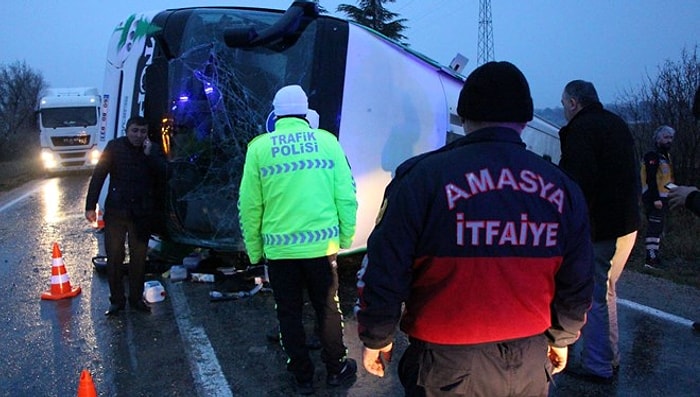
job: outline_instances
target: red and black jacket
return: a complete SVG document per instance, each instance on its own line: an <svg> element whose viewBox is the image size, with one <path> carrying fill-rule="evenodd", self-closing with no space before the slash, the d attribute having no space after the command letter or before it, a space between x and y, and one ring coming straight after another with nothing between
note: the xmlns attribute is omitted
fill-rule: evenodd
<svg viewBox="0 0 700 397"><path fill-rule="evenodd" d="M412 158L400 166L394 179L386 189L380 217L368 241L367 256L358 277L359 300L356 308L360 338L369 348L380 348L391 342L398 322L409 336L432 343L462 345L508 340L546 333L553 345L564 346L575 341L591 302L593 285L592 246L585 200L578 186L559 168L528 151L517 133L508 128L486 128L474 132L438 150Z"/></svg>

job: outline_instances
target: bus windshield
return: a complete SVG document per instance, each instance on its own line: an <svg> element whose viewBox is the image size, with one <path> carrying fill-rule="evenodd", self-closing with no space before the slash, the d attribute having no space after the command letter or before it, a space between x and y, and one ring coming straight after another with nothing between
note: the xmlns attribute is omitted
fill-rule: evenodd
<svg viewBox="0 0 700 397"><path fill-rule="evenodd" d="M167 45L155 58L146 75L147 110L161 115L164 146L171 161L171 168L165 200L167 232L177 241L204 246L223 247L227 249L243 250L237 213L238 190L248 141L274 127L270 118L273 97L277 90L286 84L299 84L308 92L310 104L319 103L323 91L343 84L343 73L324 73L316 56L325 49L319 46L318 36L319 20L310 21L302 32L259 47L233 48L227 46L223 39L225 28L252 27L259 31L266 29L282 16L278 12L249 9L202 9L179 9L166 17L162 29L162 37ZM333 65L338 56L329 56L329 67ZM335 109L340 109L340 99L336 100ZM333 106L332 101L322 106ZM333 46L332 41L323 44Z"/></svg>

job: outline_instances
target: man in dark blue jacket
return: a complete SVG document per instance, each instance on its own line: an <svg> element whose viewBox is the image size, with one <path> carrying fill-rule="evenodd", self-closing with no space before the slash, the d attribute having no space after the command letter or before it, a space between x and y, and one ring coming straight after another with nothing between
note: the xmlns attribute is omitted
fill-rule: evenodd
<svg viewBox="0 0 700 397"><path fill-rule="evenodd" d="M105 246L107 257L107 268L111 303L105 315L113 315L124 309L126 301L123 279L123 264L125 257L125 243L128 236L129 252L129 262L128 277L129 283L128 298L131 309L150 313L150 309L142 300L144 285L146 256L154 204L154 183L158 177L164 177L165 169L165 161L162 153L156 150L148 137L148 123L143 117L135 116L127 121L126 136L109 141L92 174L85 205L85 216L88 221L96 222L96 205L106 177L110 176L109 188L105 204Z"/></svg>
<svg viewBox="0 0 700 397"><path fill-rule="evenodd" d="M408 396L477 395L547 396L549 377L566 367L567 346L576 340L591 301L592 287L592 251L585 201L578 186L556 166L527 150L519 135L533 116L533 106L528 83L519 69L507 62L488 62L472 72L461 91L457 109L467 135L438 150L410 159L397 168L396 176L386 189L379 220L369 238L366 257L358 278L359 302L356 308L365 369L376 376L384 376L384 358L390 353L397 323L411 341L399 364L399 376Z"/></svg>
<svg viewBox="0 0 700 397"><path fill-rule="evenodd" d="M595 284L593 302L586 325L582 330L583 353L580 368L570 368L571 374L602 383L611 383L619 365L617 313L615 285L633 248L640 222L640 195L641 189L639 163L632 136L627 125L622 118L603 108L593 84L582 80L573 80L566 85L562 95L562 103L568 124L560 130L561 154L560 167L567 171L580 186L586 199L590 217L595 259Z"/></svg>

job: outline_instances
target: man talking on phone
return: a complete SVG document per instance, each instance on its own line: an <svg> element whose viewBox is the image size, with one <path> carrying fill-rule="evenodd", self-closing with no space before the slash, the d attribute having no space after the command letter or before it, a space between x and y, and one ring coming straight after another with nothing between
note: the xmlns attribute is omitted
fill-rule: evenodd
<svg viewBox="0 0 700 397"><path fill-rule="evenodd" d="M85 217L90 222L96 222L96 205L106 177L110 176L108 194L104 205L105 239L108 279L110 290L110 306L104 315L113 316L125 308L127 298L123 282L125 253L125 243L128 239L129 251L128 276L128 298L130 309L142 312L150 312L150 308L142 299L144 284L146 255L151 225L151 216L154 204L154 182L165 174L165 158L148 138L148 121L140 116L134 116L127 121L126 135L109 141L93 172L88 191L85 207Z"/></svg>

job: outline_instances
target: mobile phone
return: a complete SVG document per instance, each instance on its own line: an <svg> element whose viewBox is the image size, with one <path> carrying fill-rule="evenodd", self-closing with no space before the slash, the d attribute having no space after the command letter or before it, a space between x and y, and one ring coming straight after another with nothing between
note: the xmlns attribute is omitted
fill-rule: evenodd
<svg viewBox="0 0 700 397"><path fill-rule="evenodd" d="M671 182L670 182L666 184L665 183L664 187L669 190L675 189L679 186Z"/></svg>

